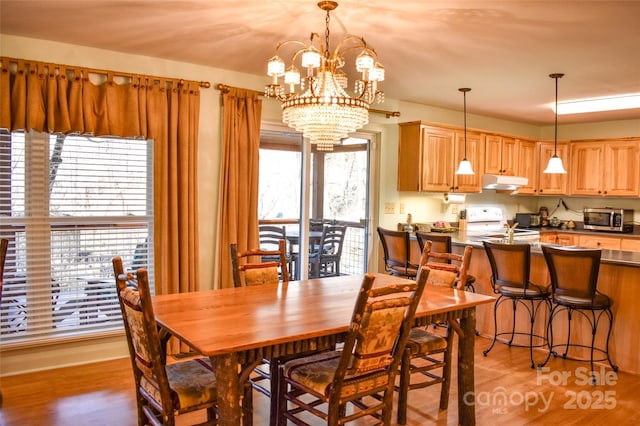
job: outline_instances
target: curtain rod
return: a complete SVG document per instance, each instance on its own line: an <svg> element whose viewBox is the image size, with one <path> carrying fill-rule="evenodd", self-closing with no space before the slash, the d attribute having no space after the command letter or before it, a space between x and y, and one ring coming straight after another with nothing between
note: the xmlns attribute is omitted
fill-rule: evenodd
<svg viewBox="0 0 640 426"><path fill-rule="evenodd" d="M386 118L395 117L399 117L401 112L397 111L389 111L374 109L369 109L369 112L378 114L382 114L386 115ZM231 88L232 87L227 85L220 83L216 85L216 89L220 91L224 94L224 93L228 93ZM263 93L259 92L249 89L243 89L241 90L246 90L262 94Z"/></svg>
<svg viewBox="0 0 640 426"><path fill-rule="evenodd" d="M108 70L103 70L79 66L60 64L45 62L41 61L21 59L8 57L0 57L0 60L6 67L5 62L36 64L44 66L52 66L58 69L63 68L71 70L75 70L86 71L93 74L110 75L127 78L140 77L146 78L152 80L171 80L176 81L183 86L187 82L193 82L198 84L202 88L210 88L212 84L208 81L197 81L173 78L169 77L161 77L132 73L119 72Z"/></svg>

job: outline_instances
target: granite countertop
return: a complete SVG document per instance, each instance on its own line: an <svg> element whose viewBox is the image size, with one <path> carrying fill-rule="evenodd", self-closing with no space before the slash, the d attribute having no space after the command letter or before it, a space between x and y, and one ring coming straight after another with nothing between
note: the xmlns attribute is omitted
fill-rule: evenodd
<svg viewBox="0 0 640 426"><path fill-rule="evenodd" d="M633 267L640 267L640 252L635 252L616 250L602 249L602 254L601 261L602 263ZM464 231L457 231L445 234L452 236L452 245L468 245L477 248L483 249L482 241L497 241L497 239L484 236L473 235L469 235ZM532 255L542 255L542 251L541 246L546 245L556 247L568 247L577 248L577 246L562 246L550 243L530 242ZM575 233L578 234L593 234L593 231L582 230L578 229L574 230L561 230L558 228L537 228L541 233L550 232ZM635 236L640 238L640 235L633 233L624 233L626 234L614 233L598 232L599 235L632 237ZM436 234L442 235L440 232Z"/></svg>

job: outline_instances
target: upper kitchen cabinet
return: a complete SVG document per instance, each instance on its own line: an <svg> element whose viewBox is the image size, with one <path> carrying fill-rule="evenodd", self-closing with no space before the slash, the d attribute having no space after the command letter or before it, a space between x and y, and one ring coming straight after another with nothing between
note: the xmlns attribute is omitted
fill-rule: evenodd
<svg viewBox="0 0 640 426"><path fill-rule="evenodd" d="M566 195L568 192L568 187L569 175L571 171L569 159L569 142L557 142L557 155L562 159L565 169L569 169L566 174L548 174L544 173L549 159L555 154L554 142L539 142L538 169L538 189L537 193L540 195Z"/></svg>
<svg viewBox="0 0 640 426"><path fill-rule="evenodd" d="M507 175L512 176L516 175L517 159L517 142L515 138L497 135L485 135L485 143L484 172L488 174Z"/></svg>
<svg viewBox="0 0 640 426"><path fill-rule="evenodd" d="M571 144L571 195L590 195L616 197L630 196L635 197L639 195L639 168L640 162L638 142L633 140L621 141L609 141L577 142Z"/></svg>
<svg viewBox="0 0 640 426"><path fill-rule="evenodd" d="M397 187L399 191L450 192L481 192L480 176L481 170L475 170L476 174L469 176L461 176L455 175L457 164L464 155L464 133L456 129L425 124L419 121L399 124L398 176ZM478 167L482 151L482 136L476 133L467 131L467 157L474 167Z"/></svg>
<svg viewBox="0 0 640 426"><path fill-rule="evenodd" d="M465 138L464 131L455 131L455 139L454 164L453 162L454 172L453 179L455 192L468 193L481 192L481 177L484 172L481 166L484 150L484 135L475 131L471 131L467 130L466 154L464 144ZM455 172L460 162L465 156L470 162L474 170L475 174L471 175L456 175Z"/></svg>
<svg viewBox="0 0 640 426"><path fill-rule="evenodd" d="M521 186L518 191L519 194L538 194L538 145L536 141L517 139L517 152L516 175L528 178L528 182L526 186Z"/></svg>

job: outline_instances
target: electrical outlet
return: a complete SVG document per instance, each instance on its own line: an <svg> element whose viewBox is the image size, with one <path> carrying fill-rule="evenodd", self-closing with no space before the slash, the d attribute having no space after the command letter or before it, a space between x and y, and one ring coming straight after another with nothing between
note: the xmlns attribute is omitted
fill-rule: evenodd
<svg viewBox="0 0 640 426"><path fill-rule="evenodd" d="M394 214L395 212L395 203L391 202L385 202L384 207L384 213L387 214Z"/></svg>
<svg viewBox="0 0 640 426"><path fill-rule="evenodd" d="M400 214L404 214L405 212L405 205L404 203L400 203L399 208L399 212Z"/></svg>
<svg viewBox="0 0 640 426"><path fill-rule="evenodd" d="M458 206L456 205L452 205L451 207L451 211L452 215L457 215L458 213Z"/></svg>

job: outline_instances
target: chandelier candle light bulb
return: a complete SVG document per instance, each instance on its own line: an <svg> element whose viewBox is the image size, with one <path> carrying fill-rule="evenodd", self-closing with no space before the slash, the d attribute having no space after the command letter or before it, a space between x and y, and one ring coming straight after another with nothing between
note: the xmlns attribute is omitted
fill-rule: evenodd
<svg viewBox="0 0 640 426"><path fill-rule="evenodd" d="M385 79L384 67L378 62L376 52L368 46L362 37L346 35L332 53L329 49L329 32L330 12L339 5L335 1L320 1L317 6L326 12L326 26L324 47L319 33L312 33L309 43L292 40L280 43L276 48L276 54L268 61L267 74L273 81L265 87L265 96L275 98L282 102L283 122L299 131L322 151L330 151L351 133L368 123L369 105L376 99L380 102L384 102L384 95L377 84ZM353 97L347 93L348 83L348 76L342 69L346 63L344 55L355 49L361 49L355 60L355 70L361 74L360 79L355 81ZM280 50L291 45L301 45L291 56L291 65L285 70L285 63L279 55ZM302 78L300 72L292 63L300 57L300 66L307 69L307 76ZM279 83L280 77L288 88L288 93Z"/></svg>

